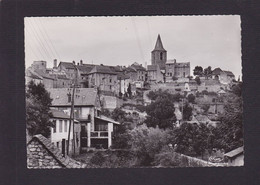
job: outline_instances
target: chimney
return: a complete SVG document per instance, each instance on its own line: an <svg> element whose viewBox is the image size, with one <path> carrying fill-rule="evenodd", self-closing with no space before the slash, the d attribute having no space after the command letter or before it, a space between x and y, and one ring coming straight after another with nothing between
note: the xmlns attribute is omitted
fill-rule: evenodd
<svg viewBox="0 0 260 185"><path fill-rule="evenodd" d="M57 59L54 59L53 68L57 68Z"/></svg>
<svg viewBox="0 0 260 185"><path fill-rule="evenodd" d="M72 62L75 66L75 61L73 61Z"/></svg>
<svg viewBox="0 0 260 185"><path fill-rule="evenodd" d="M83 65L83 60L80 60L80 65Z"/></svg>

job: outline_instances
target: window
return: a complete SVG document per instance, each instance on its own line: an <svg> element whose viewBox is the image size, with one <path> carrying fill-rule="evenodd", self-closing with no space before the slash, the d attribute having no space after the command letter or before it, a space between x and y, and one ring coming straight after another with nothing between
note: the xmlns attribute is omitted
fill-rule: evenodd
<svg viewBox="0 0 260 185"><path fill-rule="evenodd" d="M111 91L112 87L110 84L110 89Z"/></svg>
<svg viewBox="0 0 260 185"><path fill-rule="evenodd" d="M183 76L185 77L185 72L183 72Z"/></svg>
<svg viewBox="0 0 260 185"><path fill-rule="evenodd" d="M111 84L112 80L112 79L109 80Z"/></svg>
<svg viewBox="0 0 260 185"><path fill-rule="evenodd" d="M67 120L65 120L64 125L64 132L67 132Z"/></svg>
<svg viewBox="0 0 260 185"><path fill-rule="evenodd" d="M108 131L108 124L104 123L98 123L100 124L95 124L95 131Z"/></svg>
<svg viewBox="0 0 260 185"><path fill-rule="evenodd" d="M164 59L163 58L163 53L161 51L160 56L160 60Z"/></svg>
<svg viewBox="0 0 260 185"><path fill-rule="evenodd" d="M63 128L62 129L63 124L62 126L62 120L59 120L59 132L62 132Z"/></svg>
<svg viewBox="0 0 260 185"><path fill-rule="evenodd" d="M56 142L57 148L59 148L59 142Z"/></svg>
<svg viewBox="0 0 260 185"><path fill-rule="evenodd" d="M54 122L53 133L56 133L56 119Z"/></svg>

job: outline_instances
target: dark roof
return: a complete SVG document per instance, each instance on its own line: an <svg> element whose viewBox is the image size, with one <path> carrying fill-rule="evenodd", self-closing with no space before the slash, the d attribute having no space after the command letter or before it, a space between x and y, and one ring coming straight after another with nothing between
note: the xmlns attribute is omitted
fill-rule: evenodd
<svg viewBox="0 0 260 185"><path fill-rule="evenodd" d="M223 71L219 68L215 68L212 72L213 75L221 75L219 74Z"/></svg>
<svg viewBox="0 0 260 185"><path fill-rule="evenodd" d="M232 157L231 158L236 156L242 153L243 153L244 149L244 146L237 148L225 154L224 155L228 157Z"/></svg>
<svg viewBox="0 0 260 185"><path fill-rule="evenodd" d="M65 67L67 69L74 69L74 64L71 62L61 62L60 61L59 66L61 65Z"/></svg>
<svg viewBox="0 0 260 185"><path fill-rule="evenodd" d="M112 72L123 72L123 71L122 67L118 66L108 66Z"/></svg>
<svg viewBox="0 0 260 185"><path fill-rule="evenodd" d="M138 71L146 71L146 69L141 65L137 65L139 64L135 63L131 65L131 67Z"/></svg>
<svg viewBox="0 0 260 185"><path fill-rule="evenodd" d="M96 106L97 96L97 91L93 88L77 88L75 91L74 105L77 106ZM72 94L72 88L48 88L47 91L50 92L50 96L52 99L52 106L71 106L71 102L68 102L68 95L71 94Z"/></svg>
<svg viewBox="0 0 260 185"><path fill-rule="evenodd" d="M55 77L53 77L47 73L43 72L45 71L39 70L35 70L34 73L36 73L43 78L48 79L55 80Z"/></svg>
<svg viewBox="0 0 260 185"><path fill-rule="evenodd" d="M99 115L101 116L95 116L96 119L99 119L104 121L113 123L114 124L118 124L119 126L120 123L114 120L103 115Z"/></svg>
<svg viewBox="0 0 260 185"><path fill-rule="evenodd" d="M52 118L59 118L66 119L70 119L70 116L64 113L63 111L54 109L50 109L50 110L52 114Z"/></svg>
<svg viewBox="0 0 260 185"><path fill-rule="evenodd" d="M116 72L114 72L109 68L111 67L105 66L99 65L101 66L96 66L89 72L90 74L95 73L111 74L115 74L116 76Z"/></svg>
<svg viewBox="0 0 260 185"><path fill-rule="evenodd" d="M67 168L85 168L86 166L87 165L73 159L66 155L67 156L63 157L61 152L55 145L51 143L51 141L40 134L36 135L35 134L29 142L28 142L27 146L33 141L37 141L42 145L43 145L45 149L46 149L48 153L50 153L53 157L62 167Z"/></svg>
<svg viewBox="0 0 260 185"><path fill-rule="evenodd" d="M222 71L224 72L229 76L234 76L234 74L230 71Z"/></svg>
<svg viewBox="0 0 260 185"><path fill-rule="evenodd" d="M38 74L29 69L28 68L26 72L28 73L26 73L28 77L30 77L34 79L38 79L42 80L42 77Z"/></svg>
<svg viewBox="0 0 260 185"><path fill-rule="evenodd" d="M76 66L80 72L86 74L90 72L95 66L96 65L90 64L84 64L82 65L78 65Z"/></svg>
<svg viewBox="0 0 260 185"><path fill-rule="evenodd" d="M189 67L190 66L190 62L184 62L180 63L176 63L175 66L177 68L185 67Z"/></svg>
<svg viewBox="0 0 260 185"><path fill-rule="evenodd" d="M148 65L147 68L148 71L156 71L157 69L157 65Z"/></svg>
<svg viewBox="0 0 260 185"><path fill-rule="evenodd" d="M125 69L125 71L130 72L136 72L136 70L131 67L129 67Z"/></svg>
<svg viewBox="0 0 260 185"><path fill-rule="evenodd" d="M159 33L157 39L154 50L152 51L166 51L163 47L162 41L161 40L160 35Z"/></svg>

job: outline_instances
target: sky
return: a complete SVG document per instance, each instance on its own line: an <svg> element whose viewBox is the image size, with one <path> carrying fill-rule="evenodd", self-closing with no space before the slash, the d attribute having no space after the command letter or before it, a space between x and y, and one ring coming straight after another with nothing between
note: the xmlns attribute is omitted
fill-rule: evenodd
<svg viewBox="0 0 260 185"><path fill-rule="evenodd" d="M167 52L167 59L176 59L177 62L191 62L191 75L195 66L201 66L205 68L209 66L213 69L219 67L223 70L228 70L233 72L237 78L242 75L241 52L241 37L240 16L236 15L231 15L221 16L133 16L89 17L26 17L24 22L25 26L25 64L27 69L34 61L42 60L47 61L47 67L53 67L53 60L68 62L72 62L73 60L77 63L81 60L85 63L111 65L119 65L128 66L135 62L145 65L151 65L151 52L154 48L158 34L160 34L163 45Z"/></svg>

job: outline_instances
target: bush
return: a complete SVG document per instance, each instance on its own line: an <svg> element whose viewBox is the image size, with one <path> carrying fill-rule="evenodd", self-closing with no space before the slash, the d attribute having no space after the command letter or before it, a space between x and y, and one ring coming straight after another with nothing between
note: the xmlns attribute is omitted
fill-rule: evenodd
<svg viewBox="0 0 260 185"><path fill-rule="evenodd" d="M181 162L180 154L178 154L171 149L167 146L168 147L164 147L160 153L155 155L155 158L153 164L157 166L170 167L176 167L180 166Z"/></svg>
<svg viewBox="0 0 260 185"><path fill-rule="evenodd" d="M187 98L189 99L187 100L191 103L194 103L195 101L195 96L193 94L189 94Z"/></svg>

